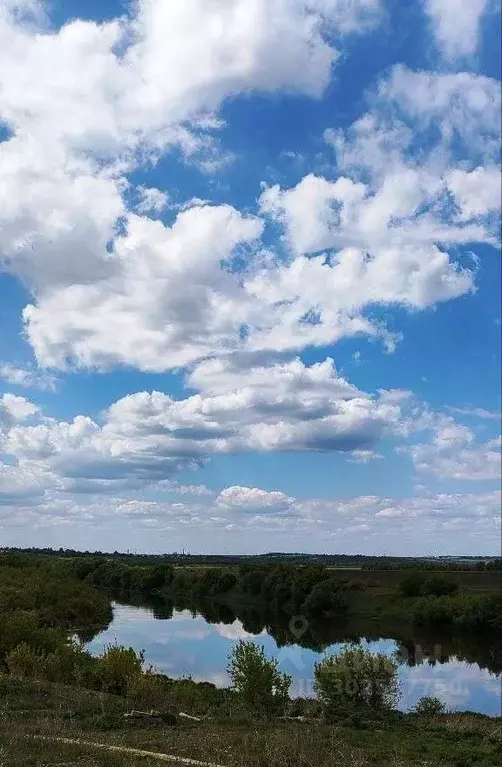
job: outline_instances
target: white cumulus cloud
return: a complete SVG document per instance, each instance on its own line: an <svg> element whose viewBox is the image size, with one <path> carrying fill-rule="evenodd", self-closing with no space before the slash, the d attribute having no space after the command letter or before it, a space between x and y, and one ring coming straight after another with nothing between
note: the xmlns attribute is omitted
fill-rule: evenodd
<svg viewBox="0 0 502 767"><path fill-rule="evenodd" d="M490 6L490 0L470 0L466 3L462 0L424 0L424 7L430 18L432 29L439 47L444 54L446 58L451 58L474 55L480 40L480 27L483 16Z"/></svg>

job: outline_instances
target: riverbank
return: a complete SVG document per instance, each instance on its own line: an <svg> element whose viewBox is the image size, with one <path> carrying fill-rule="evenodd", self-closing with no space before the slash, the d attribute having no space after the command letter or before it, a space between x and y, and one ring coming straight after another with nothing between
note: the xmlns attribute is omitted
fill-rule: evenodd
<svg viewBox="0 0 502 767"><path fill-rule="evenodd" d="M78 767L109 767L191 759L229 767L330 767L336 762L347 767L468 767L496 767L502 756L497 736L500 720L474 714L442 714L442 707L427 716L396 711L394 704L377 713L374 708L356 706L352 699L333 716L321 698L296 700L285 696L280 713L263 717L238 688L218 688L211 684L169 679L146 667L142 653L126 647L109 647L97 658L68 636L77 635L83 643L110 622L111 607L105 580L89 578L90 574L126 572L111 559L83 563L66 559L6 555L0 562L0 767ZM285 646L289 643L291 611L300 598L309 601L307 641L320 641L317 625L335 625L344 632L348 614L324 622L323 600L327 595L331 605L346 601L356 613L383 620L392 612L398 620L400 605L414 605L416 600L443 600L444 604L460 604L466 614L488 594L463 594L459 586L450 594L421 594L409 596L369 582L362 585L337 576L336 582L322 570L281 568L247 578L244 582L260 584L260 593L245 597L255 605L242 608L251 625L262 620L259 606L266 604L271 587L280 624L277 629ZM190 603L197 591L199 599L208 599L189 569L182 576L196 588L170 598L165 586L173 587L169 569L134 566L125 575L144 587L130 592L160 599L167 618L176 599ZM219 571L201 582L230 583L229 572ZM232 618L231 609L216 599L215 613ZM219 598L233 601L239 592L230 588ZM424 589L445 588L444 581L428 582ZM154 712L153 716L125 716L133 711ZM251 572L241 571L234 587ZM125 749L150 752L146 756Z"/></svg>
<svg viewBox="0 0 502 767"><path fill-rule="evenodd" d="M187 607L211 602L250 614L259 612L274 616L274 623L289 622L293 616L301 616L303 622L312 626L326 617L335 618L338 622L358 620L393 623L411 623L418 626L447 627L463 632L502 631L502 598L500 573L494 571L438 572L405 570L348 572L344 570L334 571L323 565L299 565L283 564L260 566L249 564L227 567L175 567L167 562L156 565L133 564L114 557L97 557L71 560L71 568L78 578L101 590L106 589L147 598L158 595L167 605L184 602Z"/></svg>
<svg viewBox="0 0 502 767"><path fill-rule="evenodd" d="M58 764L67 767L132 767L163 763L152 756L143 757L133 754L104 751L96 747L60 742L57 737L142 750L219 764L226 767L330 767L334 764L353 767L494 767L500 764L500 721L479 715L467 714L444 715L433 718L391 714L378 718L352 718L328 724L319 721L268 723L235 717L223 721L217 717L194 721L178 717L175 724L167 724L160 719L136 720L123 716L138 704L125 697L59 685L10 679L0 677L0 764L4 767L39 767ZM185 697L183 703L188 712L200 709Z"/></svg>

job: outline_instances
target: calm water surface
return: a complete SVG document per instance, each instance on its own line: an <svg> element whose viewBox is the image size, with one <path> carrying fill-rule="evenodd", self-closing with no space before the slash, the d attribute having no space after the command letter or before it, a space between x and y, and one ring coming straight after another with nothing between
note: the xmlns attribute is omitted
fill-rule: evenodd
<svg viewBox="0 0 502 767"><path fill-rule="evenodd" d="M259 634L251 634L244 630L241 622L237 619L232 623L210 623L203 617L186 610L174 610L172 618L165 620L155 619L153 610L114 603L114 620L107 629L97 636L88 646L91 652L100 653L106 645L116 642L145 652L146 662L155 666L156 670L174 678L189 676L198 681L209 681L224 687L229 681L226 671L228 653L239 639L250 639L263 645L267 653L279 659L280 669L293 677L292 695L311 695L314 663L326 653L338 653L346 645L342 643L333 644L321 653L295 645L278 647L274 639L264 630ZM426 660L412 666L408 665L396 641L386 638L368 642L361 637L361 645L397 658L400 662L399 673L402 685L402 696L399 708L410 709L422 695L434 695L440 697L451 710L470 710L496 716L501 714L501 676L479 666L451 657L445 662L432 663Z"/></svg>

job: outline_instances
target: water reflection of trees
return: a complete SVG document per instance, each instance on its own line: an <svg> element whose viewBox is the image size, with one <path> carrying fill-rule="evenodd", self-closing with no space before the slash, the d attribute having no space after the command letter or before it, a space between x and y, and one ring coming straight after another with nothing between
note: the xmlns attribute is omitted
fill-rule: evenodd
<svg viewBox="0 0 502 767"><path fill-rule="evenodd" d="M495 637L489 638L449 631L418 628L411 624L397 625L383 621L343 619L312 619L299 621L282 613L238 603L228 604L206 600L194 601L177 597L173 599L157 596L134 595L114 594L117 600L130 605L151 609L155 618L161 620L172 619L174 611L189 611L193 617L200 616L209 623L230 625L239 619L245 632L256 636L265 630L275 641L278 647L296 645L319 652L334 644L348 642L377 641L383 638L395 640L398 646L394 654L398 662L411 666L427 663L433 665L446 663L453 658L468 663L475 664L494 673L502 673L502 641Z"/></svg>

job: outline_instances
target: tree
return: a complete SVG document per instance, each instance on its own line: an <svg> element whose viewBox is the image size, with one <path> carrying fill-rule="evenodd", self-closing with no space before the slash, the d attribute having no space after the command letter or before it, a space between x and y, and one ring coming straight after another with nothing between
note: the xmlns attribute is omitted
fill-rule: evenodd
<svg viewBox="0 0 502 767"><path fill-rule="evenodd" d="M212 592L216 594L224 594L234 588L237 582L236 575L232 572L228 572L222 571L217 581L213 585Z"/></svg>
<svg viewBox="0 0 502 767"><path fill-rule="evenodd" d="M252 596L257 596L260 594L265 575L263 570L251 569L247 568L244 572L241 565L240 587L243 592Z"/></svg>
<svg viewBox="0 0 502 767"><path fill-rule="evenodd" d="M418 700L413 710L418 715L431 718L445 713L445 705L439 698L435 697L424 696Z"/></svg>
<svg viewBox="0 0 502 767"><path fill-rule="evenodd" d="M447 578L439 574L428 577L423 586L423 593L426 594L436 596L445 596L455 594L458 590L458 583Z"/></svg>
<svg viewBox="0 0 502 767"><path fill-rule="evenodd" d="M263 646L257 645L253 642L240 640L231 652L227 669L232 681L233 689L238 693L253 712L267 719L282 713L289 699L289 689L292 681L291 677L278 671L278 662L274 659L267 658Z"/></svg>
<svg viewBox="0 0 502 767"><path fill-rule="evenodd" d="M302 610L308 614L315 615L343 615L347 612L348 604L345 594L345 584L334 578L330 578L316 584L305 601Z"/></svg>
<svg viewBox="0 0 502 767"><path fill-rule="evenodd" d="M171 584L174 576L174 569L172 565L163 563L145 571L145 572L141 577L140 583L142 590L149 591L162 588Z"/></svg>
<svg viewBox="0 0 502 767"><path fill-rule="evenodd" d="M351 646L336 656L327 657L315 664L314 671L314 688L318 697L324 706L327 717L345 711L366 710L375 712L394 708L400 696L396 662L383 654L374 654L360 647Z"/></svg>
<svg viewBox="0 0 502 767"><path fill-rule="evenodd" d="M402 595L406 597L419 597L423 592L423 588L425 580L424 575L418 571L414 573L411 573L405 576L399 585L399 590Z"/></svg>

